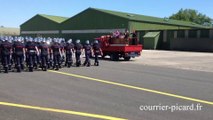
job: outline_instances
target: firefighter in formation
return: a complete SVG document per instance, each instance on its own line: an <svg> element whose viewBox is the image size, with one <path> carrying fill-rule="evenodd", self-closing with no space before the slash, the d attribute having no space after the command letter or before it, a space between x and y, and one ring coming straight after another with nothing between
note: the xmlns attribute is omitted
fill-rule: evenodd
<svg viewBox="0 0 213 120"><path fill-rule="evenodd" d="M90 59L92 55L95 56L95 60L94 65L97 66L99 65L98 59L98 55L102 54L101 53L101 50L98 41L94 41L93 45L91 45L89 40L88 40L82 45L80 40L76 40L74 44L72 40L72 39L67 40L66 42L64 38L46 38L38 37L34 38L30 37L20 37L2 36L4 37L0 37L0 72L5 71L3 72L8 73L10 71L14 71L21 72L25 70L32 72L35 70L40 69L44 71L47 71L47 69L51 69L58 70L63 67L67 67L69 68L72 66L80 67L81 65L81 56L84 52L85 56L85 60L83 64L83 66L91 67L91 63ZM73 57L77 58L76 59L74 64Z"/></svg>

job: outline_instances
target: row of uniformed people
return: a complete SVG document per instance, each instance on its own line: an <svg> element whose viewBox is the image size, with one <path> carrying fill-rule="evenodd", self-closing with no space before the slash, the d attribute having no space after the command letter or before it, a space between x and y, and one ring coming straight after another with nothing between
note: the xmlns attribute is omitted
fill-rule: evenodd
<svg viewBox="0 0 213 120"><path fill-rule="evenodd" d="M65 61L65 66L70 67L73 65L73 59L72 59L74 52L75 54L76 61L76 65L78 68L81 64L81 56L83 49L85 53L85 61L83 65L85 66L89 66L91 65L90 60L91 54L94 54L95 58L95 60L94 65L98 66L99 64L98 59L98 55L102 54L101 53L100 45L99 45L98 41L94 41L94 45L90 45L89 41L87 40L84 46L80 42L80 40L76 40L75 44L72 43L72 39L71 39L66 42L65 43L65 39L61 38L44 38L40 37L36 38L26 37L27 38L19 37L11 37L6 36L4 37L0 37L0 57L3 68L6 74L7 73L9 69L10 71L13 64L16 69L17 69L17 72L21 72L24 68L24 62L26 62L26 66L28 67L31 72L35 69L37 69L38 65L45 71L49 68L53 68L53 69L57 70L62 67L62 62Z"/></svg>

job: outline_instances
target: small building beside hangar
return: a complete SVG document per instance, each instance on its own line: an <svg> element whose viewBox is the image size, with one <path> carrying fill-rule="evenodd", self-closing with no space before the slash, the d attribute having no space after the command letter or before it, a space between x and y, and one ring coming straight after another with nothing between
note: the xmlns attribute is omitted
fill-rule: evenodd
<svg viewBox="0 0 213 120"><path fill-rule="evenodd" d="M60 23L61 23L65 20L69 18L65 17L57 16L41 14L38 14L36 15L27 21L20 25L21 31L21 35L24 36L30 36L34 37L38 36L49 37L58 37L60 34Z"/></svg>

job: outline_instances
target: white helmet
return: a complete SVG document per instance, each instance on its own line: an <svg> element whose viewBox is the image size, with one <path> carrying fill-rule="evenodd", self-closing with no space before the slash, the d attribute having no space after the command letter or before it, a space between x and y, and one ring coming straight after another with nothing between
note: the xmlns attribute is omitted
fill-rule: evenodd
<svg viewBox="0 0 213 120"><path fill-rule="evenodd" d="M86 40L85 44L86 42L86 44L90 44L89 40Z"/></svg>
<svg viewBox="0 0 213 120"><path fill-rule="evenodd" d="M33 38L29 37L31 38L27 38L29 39L29 42L33 42Z"/></svg>
<svg viewBox="0 0 213 120"><path fill-rule="evenodd" d="M52 38L48 38L47 42L48 40L49 42L50 43L53 41Z"/></svg>
<svg viewBox="0 0 213 120"><path fill-rule="evenodd" d="M12 38L11 38L10 37L9 41L11 44L14 39Z"/></svg>
<svg viewBox="0 0 213 120"><path fill-rule="evenodd" d="M95 40L94 43L98 43L98 40Z"/></svg>
<svg viewBox="0 0 213 120"><path fill-rule="evenodd" d="M23 41L22 40L21 37L18 37L17 40L19 42Z"/></svg>
<svg viewBox="0 0 213 120"><path fill-rule="evenodd" d="M80 43L80 39L78 39L77 38L76 43Z"/></svg>
<svg viewBox="0 0 213 120"><path fill-rule="evenodd" d="M61 43L61 39L59 37L57 40L57 43Z"/></svg>
<svg viewBox="0 0 213 120"><path fill-rule="evenodd" d="M66 42L71 43L72 43L72 39L70 39Z"/></svg>
<svg viewBox="0 0 213 120"><path fill-rule="evenodd" d="M57 42L57 38L53 38L53 42Z"/></svg>
<svg viewBox="0 0 213 120"><path fill-rule="evenodd" d="M46 38L42 38L44 39L41 39L41 42L45 43L46 42Z"/></svg>
<svg viewBox="0 0 213 120"><path fill-rule="evenodd" d="M19 38L15 37L13 41L13 42L17 42L17 39Z"/></svg>
<svg viewBox="0 0 213 120"><path fill-rule="evenodd" d="M9 39L9 37L7 36L5 36L4 41L8 41Z"/></svg>

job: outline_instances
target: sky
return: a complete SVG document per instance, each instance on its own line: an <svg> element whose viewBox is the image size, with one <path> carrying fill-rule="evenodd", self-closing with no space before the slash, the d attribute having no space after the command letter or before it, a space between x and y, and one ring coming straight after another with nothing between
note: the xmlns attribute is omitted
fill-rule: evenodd
<svg viewBox="0 0 213 120"><path fill-rule="evenodd" d="M71 17L86 9L90 7L103 9L133 13L151 16L165 18L163 17L168 17L173 14L177 12L182 8L185 9L187 8L194 9L201 13L213 18L213 0L202 0L204 1L198 0L0 0L0 26L11 27L19 27L23 23L31 18L37 14L43 14L54 15L58 16Z"/></svg>

